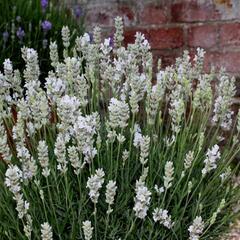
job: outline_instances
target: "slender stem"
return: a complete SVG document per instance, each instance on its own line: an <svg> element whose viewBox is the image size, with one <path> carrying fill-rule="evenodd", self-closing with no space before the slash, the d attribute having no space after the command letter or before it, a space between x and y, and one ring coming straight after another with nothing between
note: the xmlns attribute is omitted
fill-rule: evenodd
<svg viewBox="0 0 240 240"><path fill-rule="evenodd" d="M94 215L95 229L95 240L98 240L97 235L97 212L96 203L94 203Z"/></svg>
<svg viewBox="0 0 240 240"><path fill-rule="evenodd" d="M105 225L105 229L104 236L104 240L106 239L107 232L109 220L109 213L108 211L106 220ZM109 210L109 207L108 208Z"/></svg>
<svg viewBox="0 0 240 240"><path fill-rule="evenodd" d="M129 230L128 231L124 239L125 240L127 240L128 236L130 235L134 228L136 220L136 217L133 221L132 219L132 223Z"/></svg>

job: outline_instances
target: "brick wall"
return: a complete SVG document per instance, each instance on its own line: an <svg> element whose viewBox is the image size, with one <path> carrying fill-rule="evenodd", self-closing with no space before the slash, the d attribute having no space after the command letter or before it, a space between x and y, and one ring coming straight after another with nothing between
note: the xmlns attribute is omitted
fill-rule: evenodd
<svg viewBox="0 0 240 240"><path fill-rule="evenodd" d="M98 25L102 27L106 36L111 36L113 32L114 17L118 15L123 17L125 25L125 43L133 42L135 32L140 31L144 33L149 40L151 44L155 58L161 57L165 66L174 62L175 58L182 54L183 49L188 49L193 53L197 47L202 47L207 51L205 65L207 71L212 64L218 67L223 66L231 73L235 75L240 75L240 0L88 0L85 4L81 3L86 15L86 25L88 30L91 31L94 25Z"/></svg>

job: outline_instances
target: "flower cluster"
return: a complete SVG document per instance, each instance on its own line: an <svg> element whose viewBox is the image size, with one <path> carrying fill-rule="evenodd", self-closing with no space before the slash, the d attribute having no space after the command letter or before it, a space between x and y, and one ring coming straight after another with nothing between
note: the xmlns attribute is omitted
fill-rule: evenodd
<svg viewBox="0 0 240 240"><path fill-rule="evenodd" d="M171 217L168 213L168 210L164 210L159 208L155 208L153 214L153 220L156 222L158 222L164 226L169 229L174 225L174 222L171 221Z"/></svg>
<svg viewBox="0 0 240 240"><path fill-rule="evenodd" d="M164 183L164 187L167 189L171 187L172 185L172 183L174 171L173 163L169 161L167 163L166 161L165 170Z"/></svg>
<svg viewBox="0 0 240 240"><path fill-rule="evenodd" d="M209 172L212 170L217 168L216 162L220 157L219 146L217 145L215 145L211 148L213 149L208 149L207 153L207 157L206 158L204 161L205 165L203 169L202 170L203 177L204 176Z"/></svg>
<svg viewBox="0 0 240 240"><path fill-rule="evenodd" d="M113 129L119 127L119 128L123 128L127 126L127 121L129 118L129 109L128 104L122 101L120 101L114 98L113 97L110 101L110 104L108 108L109 110L109 124Z"/></svg>
<svg viewBox="0 0 240 240"><path fill-rule="evenodd" d="M137 181L135 190L136 194L135 200L135 204L133 209L135 212L136 217L141 218L139 219L144 219L147 215L147 213L149 206L151 198L151 193L145 185L144 182L138 181Z"/></svg>
<svg viewBox="0 0 240 240"><path fill-rule="evenodd" d="M40 141L38 147L38 159L42 168L42 175L46 177L48 177L50 174L49 164L48 147L45 141Z"/></svg>
<svg viewBox="0 0 240 240"><path fill-rule="evenodd" d="M101 169L97 169L95 173L95 174L88 178L87 185L88 190L89 188L89 196L92 202L95 204L98 202L99 194L100 196L99 190L101 189L104 182L104 178L105 174L103 170Z"/></svg>
<svg viewBox="0 0 240 240"><path fill-rule="evenodd" d="M32 219L30 215L28 214L29 206L30 205L28 201L24 200L24 198L20 184L22 180L22 172L18 167L14 165L10 165L6 172L5 177L6 175L5 183L6 185L14 195L14 199L16 202L16 209L18 213L18 218L22 220L24 224L24 232L28 239L31 239L32 225Z"/></svg>
<svg viewBox="0 0 240 240"><path fill-rule="evenodd" d="M87 220L88 221L84 221L83 224L82 228L83 228L85 240L90 240L92 239L93 227L91 226L91 222Z"/></svg>
<svg viewBox="0 0 240 240"><path fill-rule="evenodd" d="M114 200L116 193L117 188L116 183L115 181L110 180L107 185L106 188L106 202L108 205L108 210L107 212L109 215L112 211L111 205L114 203Z"/></svg>
<svg viewBox="0 0 240 240"><path fill-rule="evenodd" d="M202 233L203 233L204 227L204 223L201 216L197 216L194 220L193 223L188 229L190 236L189 235L189 240L199 240Z"/></svg>
<svg viewBox="0 0 240 240"><path fill-rule="evenodd" d="M50 225L46 222L42 224L41 225L41 239L44 240L52 240L53 238L52 229Z"/></svg>

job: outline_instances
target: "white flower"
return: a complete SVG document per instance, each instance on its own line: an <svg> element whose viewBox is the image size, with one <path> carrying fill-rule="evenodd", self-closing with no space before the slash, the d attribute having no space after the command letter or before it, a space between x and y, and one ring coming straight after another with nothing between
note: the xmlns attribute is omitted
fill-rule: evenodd
<svg viewBox="0 0 240 240"><path fill-rule="evenodd" d="M29 208L29 204L30 206L29 202L25 201L23 198L23 194L21 193L17 193L16 195L15 193L14 199L16 202L17 206L16 207L16 211L17 209L19 219L24 219L22 218L26 215Z"/></svg>
<svg viewBox="0 0 240 240"><path fill-rule="evenodd" d="M216 161L220 158L220 154L219 147L218 145L215 145L211 148L213 149L208 149L207 154L207 156L205 160L204 161L205 165L203 169L202 168L202 172L203 176L204 176L212 170L217 168L217 166Z"/></svg>
<svg viewBox="0 0 240 240"><path fill-rule="evenodd" d="M99 190L101 189L104 182L104 178L105 174L103 170L101 169L97 169L95 173L95 175L91 175L91 177L89 177L87 183L87 187L89 190L89 196L92 202L96 204L98 202L99 194L100 196Z"/></svg>
<svg viewBox="0 0 240 240"><path fill-rule="evenodd" d="M160 187L157 185L155 185L154 188L157 194L160 195L164 192L164 187Z"/></svg>
<svg viewBox="0 0 240 240"><path fill-rule="evenodd" d="M126 161L129 157L129 151L128 151L125 149L122 154L122 163L124 167L126 162Z"/></svg>
<svg viewBox="0 0 240 240"><path fill-rule="evenodd" d="M54 153L56 155L58 164L57 167L57 168L61 173L65 174L67 171L66 151L66 143L63 135L62 134L58 134L55 144Z"/></svg>
<svg viewBox="0 0 240 240"><path fill-rule="evenodd" d="M204 109L208 109L211 107L213 96L211 86L211 81L212 81L214 76L213 75L212 73L209 74L199 75L198 80L199 78L199 85L198 83L195 93L194 91L193 103L193 107L198 108L203 111Z"/></svg>
<svg viewBox="0 0 240 240"><path fill-rule="evenodd" d="M4 64L3 62L4 68L4 73L6 80L6 82L11 83L11 82L13 75L13 70L12 61L11 63L10 59L5 59Z"/></svg>
<svg viewBox="0 0 240 240"><path fill-rule="evenodd" d="M183 113L184 115L185 107L184 102L181 95L182 87L179 85L177 85L173 92L172 91L171 97L169 113L171 117L172 121L171 123L172 129L173 132L177 134L180 130L180 126L182 119Z"/></svg>
<svg viewBox="0 0 240 240"><path fill-rule="evenodd" d="M148 95L148 100L146 108L147 113L148 117L148 122L150 125L154 125L156 118L156 116L158 112L159 104L163 97L165 92L166 87L164 81L159 81L159 78L158 81L156 85L152 86L149 94Z"/></svg>
<svg viewBox="0 0 240 240"><path fill-rule="evenodd" d="M127 122L129 118L129 108L128 104L122 101L118 100L114 98L111 98L109 108L108 106L109 114L109 125L113 128L118 128L116 127L124 128L126 127L128 123Z"/></svg>
<svg viewBox="0 0 240 240"><path fill-rule="evenodd" d="M193 160L193 156L194 158L193 154L195 154L191 151L189 151L186 155L185 159L184 160L184 166L185 170L189 169L191 167Z"/></svg>
<svg viewBox="0 0 240 240"><path fill-rule="evenodd" d="M84 117L83 116L79 116L76 120L75 124L74 125L74 135L77 141L77 146L79 151L83 153L84 157L84 164L89 163L92 161L97 153L97 149L94 146L94 135L96 134L96 130L98 127L98 119L99 115L95 113L91 114L93 115L88 115Z"/></svg>
<svg viewBox="0 0 240 240"><path fill-rule="evenodd" d="M159 208L155 208L153 214L153 219L156 223L158 220L160 223L161 224L169 229L174 225L174 222L171 221L171 215L168 214L168 210L166 210Z"/></svg>
<svg viewBox="0 0 240 240"><path fill-rule="evenodd" d="M79 114L79 108L80 104L77 98L75 97L71 97L67 95L65 95L65 96L61 98L59 102L57 107L58 109L58 114L61 122L58 126L61 131L66 132L76 121L77 117Z"/></svg>
<svg viewBox="0 0 240 240"><path fill-rule="evenodd" d="M27 212L29 208L29 203L23 199L23 195L21 192L21 188L20 183L22 180L22 172L17 166L13 165L9 165L9 166L5 174L5 183L6 185L13 194L13 198L16 202L16 211L17 209L19 219L23 219L24 216L27 215Z"/></svg>
<svg viewBox="0 0 240 240"><path fill-rule="evenodd" d="M116 194L117 187L116 185L116 181L114 181L110 180L107 185L106 188L106 203L108 203L108 207L109 205L107 213L110 214L112 211L111 206L114 202L114 198Z"/></svg>
<svg viewBox="0 0 240 240"><path fill-rule="evenodd" d="M50 54L51 64L53 67L56 67L59 60L58 51L58 47L56 41L52 42L50 42L50 47L49 45L50 50Z"/></svg>
<svg viewBox="0 0 240 240"><path fill-rule="evenodd" d="M141 129L139 125L135 124L134 129L135 133L134 134L133 145L136 147L140 147L141 145L141 144L143 137L141 133Z"/></svg>
<svg viewBox="0 0 240 240"><path fill-rule="evenodd" d="M82 37L80 37L81 39L81 45L82 47L85 46L90 43L90 35L88 33L84 33Z"/></svg>
<svg viewBox="0 0 240 240"><path fill-rule="evenodd" d="M32 218L28 213L26 216L26 223L24 225L24 232L25 234L28 239L29 240L31 240L32 226Z"/></svg>
<svg viewBox="0 0 240 240"><path fill-rule="evenodd" d="M20 192L21 189L20 184L20 183L22 179L22 171L15 165L9 165L9 166L5 174L6 178L5 179L5 183L8 188L9 186L10 191L15 194L16 193Z"/></svg>
<svg viewBox="0 0 240 240"><path fill-rule="evenodd" d="M12 156L9 146L8 147L7 136L6 131L3 125L0 122L0 137L1 135L0 140L0 154L2 157L4 161L9 162L11 161Z"/></svg>
<svg viewBox="0 0 240 240"><path fill-rule="evenodd" d="M26 67L24 71L24 76L26 83L28 83L32 81L37 81L39 77L40 73L39 65L38 60L38 54L35 49L30 48L26 48L24 47L20 50L22 50L22 56L24 60L26 63Z"/></svg>
<svg viewBox="0 0 240 240"><path fill-rule="evenodd" d="M54 102L58 99L65 93L66 89L66 82L61 79L54 76L50 76L46 78L46 81L45 86L47 91L47 95L50 100Z"/></svg>
<svg viewBox="0 0 240 240"><path fill-rule="evenodd" d="M233 113L230 108L232 104L232 100L235 95L236 90L235 83L235 78L233 77L231 78L228 76L223 72L224 73L220 73L219 85L217 89L217 97L215 101L214 108L213 113L214 111L214 114L212 120L214 124L219 123L222 127L229 130L232 124L232 117Z"/></svg>
<svg viewBox="0 0 240 240"><path fill-rule="evenodd" d="M102 40L101 37L101 28L97 26L95 26L93 30L93 42L97 45L99 46ZM90 37L88 34L89 38L89 43L90 41Z"/></svg>
<svg viewBox="0 0 240 240"><path fill-rule="evenodd" d="M61 33L62 35L63 46L66 48L68 48L70 45L70 31L68 27L69 26L63 26Z"/></svg>
<svg viewBox="0 0 240 240"><path fill-rule="evenodd" d="M48 147L45 141L39 141L38 147L37 151L38 149L38 159L42 168L42 172L43 176L48 177L50 174L49 164Z"/></svg>
<svg viewBox="0 0 240 240"><path fill-rule="evenodd" d="M121 144L126 140L125 136L121 134L118 134L117 137L118 142Z"/></svg>
<svg viewBox="0 0 240 240"><path fill-rule="evenodd" d="M92 238L93 231L93 227L91 226L91 222L87 220L88 221L84 221L83 224L83 226L82 226L84 234L85 240L91 240Z"/></svg>
<svg viewBox="0 0 240 240"><path fill-rule="evenodd" d="M150 144L150 137L148 136L143 136L140 142L140 161L142 165L145 165L147 163L148 159Z"/></svg>
<svg viewBox="0 0 240 240"><path fill-rule="evenodd" d="M74 168L74 172L77 176L80 172L81 166L81 162L79 158L77 148L74 146L69 146L67 150L69 158L70 161L72 166Z"/></svg>
<svg viewBox="0 0 240 240"><path fill-rule="evenodd" d="M189 235L189 240L199 240L202 233L203 233L204 227L204 223L201 216L197 216L194 220L192 225L188 228L189 233L190 237Z"/></svg>
<svg viewBox="0 0 240 240"><path fill-rule="evenodd" d="M135 190L136 194L136 196L134 199L135 204L133 209L135 212L136 217L143 219L147 216L147 212L150 204L151 197L151 193L145 185L144 182L138 181L137 181Z"/></svg>
<svg viewBox="0 0 240 240"><path fill-rule="evenodd" d="M174 169L173 164L171 161L167 161L165 167L165 176L163 177L164 179L164 187L167 189L171 187L172 186L172 182L174 173Z"/></svg>
<svg viewBox="0 0 240 240"><path fill-rule="evenodd" d="M121 17L117 16L115 19L115 27L114 42L114 46L117 48L121 47L123 39L124 39L123 34L123 19Z"/></svg>
<svg viewBox="0 0 240 240"><path fill-rule="evenodd" d="M32 179L37 173L37 167L35 159L30 155L29 150L25 147L20 144L18 145L17 146L17 156L22 165L21 167L22 169L22 175L23 179L27 180L28 179Z"/></svg>
<svg viewBox="0 0 240 240"><path fill-rule="evenodd" d="M41 239L44 240L52 240L53 238L52 228L51 227L48 222L44 222L46 223L41 224Z"/></svg>
<svg viewBox="0 0 240 240"><path fill-rule="evenodd" d="M75 95L78 99L80 103L80 106L85 107L87 105L88 101L88 92L89 86L87 82L86 77L83 75L78 75L74 81L74 93Z"/></svg>

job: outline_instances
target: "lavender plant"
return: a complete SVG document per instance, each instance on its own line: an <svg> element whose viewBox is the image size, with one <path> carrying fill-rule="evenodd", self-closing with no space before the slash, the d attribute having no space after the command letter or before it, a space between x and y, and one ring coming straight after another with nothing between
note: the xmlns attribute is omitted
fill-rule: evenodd
<svg viewBox="0 0 240 240"><path fill-rule="evenodd" d="M0 134L1 171L0 180L0 227L1 239L39 239L43 240L58 239L167 239L197 240L217 239L228 230L228 225L240 215L235 207L239 200L239 187L233 180L238 173L238 165L232 163L239 152L239 135L240 117L234 120L231 109L232 99L235 93L235 79L230 77L225 71L203 73L204 50L199 48L192 64L187 51L181 58L176 59L176 64L165 69L158 68L158 73L153 73L153 61L149 43L141 33L136 33L135 42L123 48L123 24L121 18L116 18L116 31L113 45L108 38L101 42L101 33L99 27L94 30L94 38L91 43L88 33L76 38L74 49L69 48L69 30L66 26L62 30L64 50L64 61L58 57L58 43L50 42L50 57L53 70L48 73L45 86L41 86L39 80L39 59L37 51L30 48L22 48L22 56L26 64L21 78L20 71L14 69L9 59L4 61L4 70L0 75L0 107L1 111ZM212 90L212 81L220 81ZM25 83L23 90L20 86L22 79Z"/></svg>
<svg viewBox="0 0 240 240"><path fill-rule="evenodd" d="M1 10L0 20L1 24L0 29L0 43L1 47L0 58L0 62L3 62L5 58L10 58L14 66L19 69L22 70L24 66L21 56L21 47L26 46L31 47L37 50L40 58L39 64L41 69L41 74L45 76L50 69L49 53L48 49L50 41L54 41L58 41L60 48L58 52L62 52L61 41L57 40L61 38L61 29L64 24L67 24L71 30L73 34L81 34L83 31L83 23L84 15L80 8L69 9L63 1L55 0L0 0L0 12Z"/></svg>

